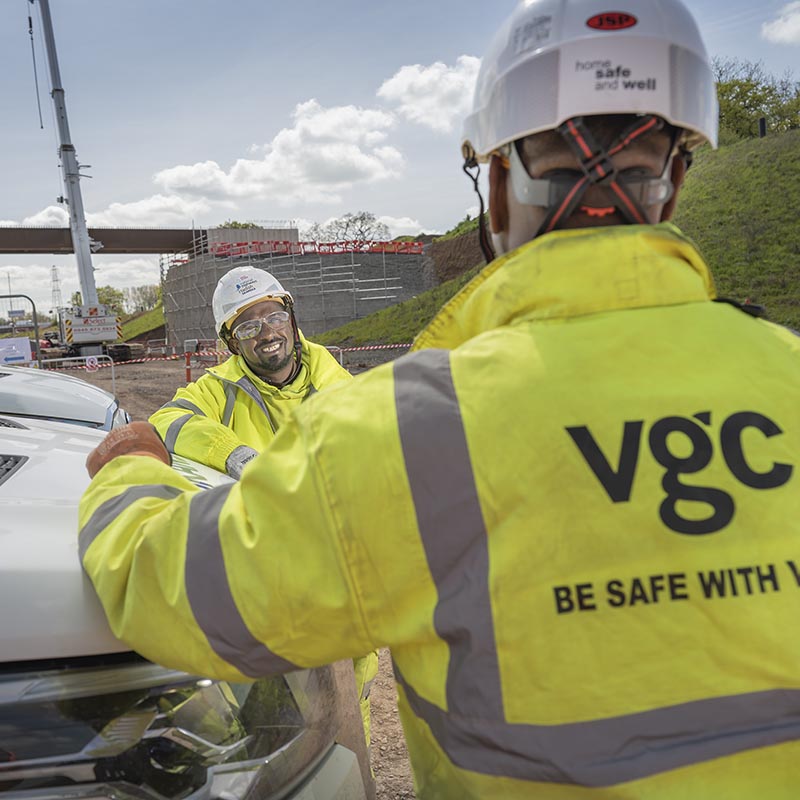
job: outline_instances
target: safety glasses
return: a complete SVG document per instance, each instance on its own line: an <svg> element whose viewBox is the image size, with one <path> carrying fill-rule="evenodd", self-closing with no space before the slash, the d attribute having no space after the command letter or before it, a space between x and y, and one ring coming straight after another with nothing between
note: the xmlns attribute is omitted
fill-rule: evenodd
<svg viewBox="0 0 800 800"><path fill-rule="evenodd" d="M513 144L508 151L508 156L512 186L517 200L522 204L550 208L559 206L569 195L576 183L583 176L583 172L563 170L553 174L547 179L535 179L530 177L521 160L516 148ZM659 177L643 175L630 171L624 171L618 174L618 180L641 205L646 207L668 201L673 193L673 186L668 177L668 169L671 164L669 159L663 174Z"/></svg>
<svg viewBox="0 0 800 800"><path fill-rule="evenodd" d="M236 339L242 341L257 337L261 332L265 325L273 330L277 330L286 326L290 319L290 312L280 310L271 313L265 317L247 321L241 323L234 328L231 335Z"/></svg>

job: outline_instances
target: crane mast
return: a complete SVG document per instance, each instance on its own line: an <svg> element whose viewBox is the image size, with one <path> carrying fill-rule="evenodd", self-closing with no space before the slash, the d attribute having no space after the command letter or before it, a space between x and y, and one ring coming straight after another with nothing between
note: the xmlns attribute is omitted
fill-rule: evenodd
<svg viewBox="0 0 800 800"><path fill-rule="evenodd" d="M52 96L57 124L59 140L59 153L69 215L72 243L77 262L83 304L97 307L98 299L92 263L90 242L80 187L80 168L74 146L71 141L65 101L65 94L61 81L49 4L49 0L39 0L44 39L52 87Z"/></svg>

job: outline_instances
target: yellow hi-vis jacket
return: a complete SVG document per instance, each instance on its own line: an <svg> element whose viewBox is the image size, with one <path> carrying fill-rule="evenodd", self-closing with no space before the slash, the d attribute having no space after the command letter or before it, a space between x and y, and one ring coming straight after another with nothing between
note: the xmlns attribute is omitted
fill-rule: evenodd
<svg viewBox="0 0 800 800"><path fill-rule="evenodd" d="M173 399L153 414L149 420L156 428L170 451L224 472L227 459L236 448L243 445L262 451L273 438L278 428L295 408L314 392L351 377L325 347L308 341L300 333L302 345L300 371L290 383L279 388L259 378L247 365L242 357L234 355L218 366L208 368L202 377L177 391Z"/></svg>
<svg viewBox="0 0 800 800"><path fill-rule="evenodd" d="M259 451L264 449L294 408L315 392L352 377L334 358L326 348L309 341L300 333L302 345L300 370L291 382L279 388L259 378L248 366L243 358L235 355L216 367L209 367L197 381L177 390L173 399L153 414L149 420L156 428L170 451L225 472L227 459L238 446L245 445ZM370 714L369 691L378 671L378 653L374 651L353 660L356 684L367 742L370 742Z"/></svg>
<svg viewBox="0 0 800 800"><path fill-rule="evenodd" d="M115 633L148 658L172 667L230 678L322 664L388 644L394 657L402 717L420 798L524 798L795 799L800 771L800 533L800 337L717 301L710 273L689 240L670 224L562 231L543 236L490 265L443 309L416 342L421 349L310 399L233 486L200 492L167 467L144 457L120 457L100 470L81 502L80 553Z"/></svg>

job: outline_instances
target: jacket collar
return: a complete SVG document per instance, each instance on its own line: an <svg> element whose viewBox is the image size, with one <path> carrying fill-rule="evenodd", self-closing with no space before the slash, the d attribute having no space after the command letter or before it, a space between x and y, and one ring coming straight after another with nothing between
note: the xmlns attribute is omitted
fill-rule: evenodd
<svg viewBox="0 0 800 800"><path fill-rule="evenodd" d="M654 225L625 225L558 231L542 236L495 260L449 301L415 339L414 348L452 348L486 331L524 320L549 320L573 318L600 312L706 301L716 296L713 278L693 243L671 223Z"/></svg>

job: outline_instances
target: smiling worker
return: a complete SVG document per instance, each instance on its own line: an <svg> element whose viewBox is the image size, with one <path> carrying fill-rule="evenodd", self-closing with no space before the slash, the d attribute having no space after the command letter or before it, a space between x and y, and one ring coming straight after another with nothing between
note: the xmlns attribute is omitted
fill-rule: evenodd
<svg viewBox="0 0 800 800"><path fill-rule="evenodd" d="M160 433L169 451L222 471L238 480L245 465L269 443L288 414L314 392L351 377L324 347L307 341L297 326L292 295L268 272L250 265L230 269L219 281L211 301L217 334L233 355L223 363L208 369L200 379L177 391L174 398L151 416L150 421Z"/></svg>

